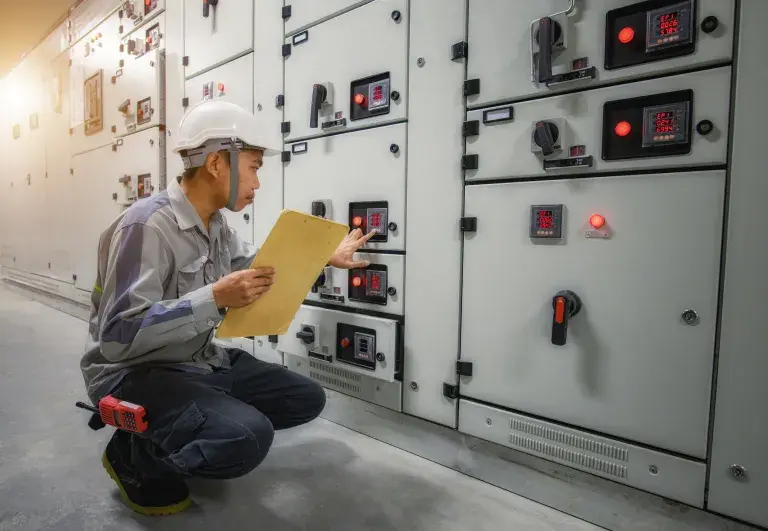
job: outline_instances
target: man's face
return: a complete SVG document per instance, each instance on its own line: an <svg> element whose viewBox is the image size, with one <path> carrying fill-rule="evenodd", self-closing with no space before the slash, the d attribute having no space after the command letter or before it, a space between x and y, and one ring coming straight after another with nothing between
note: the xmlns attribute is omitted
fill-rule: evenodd
<svg viewBox="0 0 768 531"><path fill-rule="evenodd" d="M259 150L247 150L239 152L238 167L239 172L238 185L238 194L235 204L234 211L239 212L253 202L256 190L260 187L259 179L257 174L258 170L263 164L263 152ZM220 162L223 166L219 176L217 179L221 196L224 202L228 202L230 190L230 184L229 175L230 167L222 157Z"/></svg>

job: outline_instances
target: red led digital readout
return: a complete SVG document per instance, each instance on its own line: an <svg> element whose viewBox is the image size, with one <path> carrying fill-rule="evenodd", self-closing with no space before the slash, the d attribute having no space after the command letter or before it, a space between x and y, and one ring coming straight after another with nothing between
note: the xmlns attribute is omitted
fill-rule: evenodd
<svg viewBox="0 0 768 531"><path fill-rule="evenodd" d="M380 275L374 273L374 274L371 275L371 282L370 287L371 291L376 292L380 291L381 287L381 279Z"/></svg>
<svg viewBox="0 0 768 531"><path fill-rule="evenodd" d="M675 11L661 15L659 27L661 36L670 35L678 33L680 29L679 24L679 11Z"/></svg>
<svg viewBox="0 0 768 531"><path fill-rule="evenodd" d="M675 115L673 111L666 111L662 112L655 113L655 133L664 133L675 132L676 124Z"/></svg>
<svg viewBox="0 0 768 531"><path fill-rule="evenodd" d="M379 213L373 213L370 217L371 222L371 226L370 228L372 229L380 227L381 223L381 214Z"/></svg>
<svg viewBox="0 0 768 531"><path fill-rule="evenodd" d="M549 210L539 210L537 214L537 229L550 229L554 227L554 222L553 211Z"/></svg>

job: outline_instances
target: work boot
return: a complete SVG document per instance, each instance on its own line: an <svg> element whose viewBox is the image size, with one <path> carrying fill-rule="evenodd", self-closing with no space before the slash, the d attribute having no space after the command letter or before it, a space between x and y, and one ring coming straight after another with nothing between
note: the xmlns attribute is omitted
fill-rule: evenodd
<svg viewBox="0 0 768 531"><path fill-rule="evenodd" d="M151 479L143 478L134 468L131 464L130 455L130 437L125 434L116 433L109 442L102 457L102 463L108 474L116 483L125 504L138 513L149 516L171 515L181 512L190 506L189 490L183 481L176 479Z"/></svg>

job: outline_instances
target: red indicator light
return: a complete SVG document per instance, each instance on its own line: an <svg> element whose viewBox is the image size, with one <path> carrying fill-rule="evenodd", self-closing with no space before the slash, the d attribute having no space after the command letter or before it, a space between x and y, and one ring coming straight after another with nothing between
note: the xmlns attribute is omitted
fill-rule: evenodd
<svg viewBox="0 0 768 531"><path fill-rule="evenodd" d="M360 227L361 226L363 222L363 218L360 216L355 216L352 221L353 221L353 225L356 227Z"/></svg>
<svg viewBox="0 0 768 531"><path fill-rule="evenodd" d="M361 106L365 104L366 100L365 96L362 94L357 94L354 96L354 100L357 105L361 105Z"/></svg>
<svg viewBox="0 0 768 531"><path fill-rule="evenodd" d="M623 137L627 136L631 131L631 127L630 123L626 121L623 121L618 123L615 127L615 132L618 136Z"/></svg>
<svg viewBox="0 0 768 531"><path fill-rule="evenodd" d="M350 344L350 340L347 338L342 338L340 343L342 348L347 348Z"/></svg>
<svg viewBox="0 0 768 531"><path fill-rule="evenodd" d="M630 27L625 27L621 29L618 35L618 38L621 43L626 44L630 43L634 38L635 34L635 30Z"/></svg>
<svg viewBox="0 0 768 531"><path fill-rule="evenodd" d="M225 87L223 83L219 83L218 86L218 90L221 92L223 92Z"/></svg>
<svg viewBox="0 0 768 531"><path fill-rule="evenodd" d="M362 283L362 278L360 277L353 277L352 281L352 285L355 287L360 287Z"/></svg>
<svg viewBox="0 0 768 531"><path fill-rule="evenodd" d="M606 221L605 220L604 216L603 216L599 214L595 214L590 217L590 218L589 222L592 227L596 229L599 229L604 226Z"/></svg>

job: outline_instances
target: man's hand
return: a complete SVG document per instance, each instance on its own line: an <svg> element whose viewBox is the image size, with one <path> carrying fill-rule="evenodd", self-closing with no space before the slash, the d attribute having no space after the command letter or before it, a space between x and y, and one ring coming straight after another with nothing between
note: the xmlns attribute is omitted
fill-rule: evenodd
<svg viewBox="0 0 768 531"><path fill-rule="evenodd" d="M268 291L273 282L274 268L257 268L235 272L223 277L213 284L213 296L218 309L243 307L255 301Z"/></svg>
<svg viewBox="0 0 768 531"><path fill-rule="evenodd" d="M370 238L376 234L376 230L364 235L360 229L356 229L346 236L332 256L329 262L331 266L342 269L364 268L369 266L371 262L365 261L353 261L353 254L359 250Z"/></svg>

